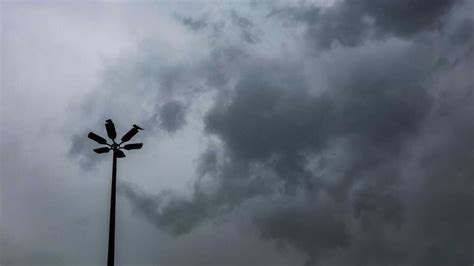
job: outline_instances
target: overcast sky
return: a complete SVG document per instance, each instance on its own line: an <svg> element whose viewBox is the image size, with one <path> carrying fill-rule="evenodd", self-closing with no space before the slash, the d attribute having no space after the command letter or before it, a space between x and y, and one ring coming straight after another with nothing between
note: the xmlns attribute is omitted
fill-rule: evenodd
<svg viewBox="0 0 474 266"><path fill-rule="evenodd" d="M112 118L120 136L136 124L146 128L133 139L144 144L143 150L127 151L127 157L118 161L118 188L116 230L116 265L192 265L233 265L420 266L473 265L474 255L474 2L469 0L336 1L311 0L305 1L112 2L78 1L1 1L1 102L0 265L104 265L106 261L112 155L97 155L91 150L98 146L86 137L89 130L105 136L104 121Z"/></svg>

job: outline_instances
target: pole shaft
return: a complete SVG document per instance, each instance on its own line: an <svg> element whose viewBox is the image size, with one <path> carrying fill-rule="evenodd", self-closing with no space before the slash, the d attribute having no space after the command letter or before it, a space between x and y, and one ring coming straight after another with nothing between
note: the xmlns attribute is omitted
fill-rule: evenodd
<svg viewBox="0 0 474 266"><path fill-rule="evenodd" d="M116 194L116 168L117 160L116 151L116 147L114 147L113 152L113 160L112 173L111 196L110 206L109 225L109 230L108 249L107 266L114 266L114 256L115 224L115 216Z"/></svg>

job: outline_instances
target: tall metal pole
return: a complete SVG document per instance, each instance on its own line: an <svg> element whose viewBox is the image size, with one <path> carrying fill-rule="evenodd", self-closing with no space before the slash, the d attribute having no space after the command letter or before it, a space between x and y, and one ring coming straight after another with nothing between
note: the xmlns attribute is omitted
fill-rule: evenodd
<svg viewBox="0 0 474 266"><path fill-rule="evenodd" d="M115 219L116 197L116 184L117 158L122 158L127 157L121 149L130 150L141 149L144 143L137 143L125 144L121 147L122 144L129 141L133 136L137 134L139 130L143 130L144 129L134 124L132 129L127 132L121 139L120 143L115 143L116 134L115 127L111 119L107 119L105 125L108 137L112 140L112 144L109 144L106 139L92 132L89 132L88 137L98 143L106 146L94 149L94 152L99 154L108 153L111 149L113 152L113 161L112 172L111 193L110 208L109 221L109 232L108 245L107 266L114 266L115 235Z"/></svg>
<svg viewBox="0 0 474 266"><path fill-rule="evenodd" d="M114 142L113 149L113 162L112 173L111 196L110 206L109 225L109 232L108 249L107 266L114 266L114 250L115 228L115 215L116 193L116 172L117 156L116 152L117 148L116 144Z"/></svg>

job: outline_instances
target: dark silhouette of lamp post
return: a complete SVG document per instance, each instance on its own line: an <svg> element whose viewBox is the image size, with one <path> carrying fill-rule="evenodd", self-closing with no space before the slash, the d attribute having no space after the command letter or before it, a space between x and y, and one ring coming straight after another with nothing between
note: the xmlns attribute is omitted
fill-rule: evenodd
<svg viewBox="0 0 474 266"><path fill-rule="evenodd" d="M111 119L107 119L105 125L108 137L112 140L112 144L107 143L106 139L92 132L88 133L88 137L100 144L107 146L94 149L95 152L99 154L108 153L111 149L113 152L112 179L109 224L108 254L107 261L107 266L114 266L114 255L115 225L115 214L116 192L116 172L117 158L124 158L125 155L122 149L128 150L139 149L144 145L141 143L137 143L127 144L122 147L121 145L129 140L141 130L144 130L136 125L123 136L120 143L116 143L115 139L116 137L116 132L115 127Z"/></svg>

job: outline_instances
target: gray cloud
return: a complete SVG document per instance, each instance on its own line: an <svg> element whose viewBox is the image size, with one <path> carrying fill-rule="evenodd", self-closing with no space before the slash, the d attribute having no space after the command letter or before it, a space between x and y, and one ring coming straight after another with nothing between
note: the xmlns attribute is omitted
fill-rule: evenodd
<svg viewBox="0 0 474 266"><path fill-rule="evenodd" d="M275 172L278 181L286 188L284 194L302 190L308 197L305 201L284 211L277 209L256 224L265 237L285 240L308 253L311 263L326 258L339 249L348 248L354 235L349 234L350 218L345 212L354 212L354 220L359 220L367 227L370 222L379 227L386 223L401 225L403 213L402 205L397 196L353 191L357 185L368 186L377 177L374 190L389 190L392 182L396 182L397 174L384 169L396 171L398 166L392 166L398 159L407 140L416 136L421 123L429 112L431 99L421 85L426 73L405 65L402 59L413 56L413 51L402 49L397 54L389 58L382 54L371 55L373 51L360 55L365 63L362 67L356 59L347 71L351 73L347 80L339 79L328 90L317 96L310 96L308 86L295 67L275 67L275 62L269 63L264 62L254 63L256 69L246 66L242 79L235 87L234 93L229 101L224 99L207 116L206 125L208 131L219 136L224 143L231 159L245 165L261 164ZM345 171L339 176L322 176L307 169L308 156L323 153L339 141L343 142L346 161L344 165ZM320 193L326 194L333 203L327 206L316 207L309 202L316 201ZM223 189L223 193L237 189L231 186ZM385 67L378 62L383 56ZM324 178L340 180L326 182ZM232 175L220 178L236 178ZM350 60L345 60L345 64L351 64ZM320 218L326 216L328 220Z"/></svg>
<svg viewBox="0 0 474 266"><path fill-rule="evenodd" d="M254 30L255 28L253 22L249 19L244 16L239 15L235 10L231 10L230 13L231 20L240 30L240 34L242 39L246 42L251 43L255 43L259 41L259 37L258 36Z"/></svg>
<svg viewBox="0 0 474 266"><path fill-rule="evenodd" d="M205 16L198 18L197 19L189 17L186 17L181 19L183 24L187 26L193 30L199 30L208 26L208 23Z"/></svg>
<svg viewBox="0 0 474 266"><path fill-rule="evenodd" d="M169 230L175 233L186 233L196 225L258 198L268 203L247 213L253 220L253 226L260 236L296 247L307 254L307 265L436 265L472 263L473 239L464 233L472 231L472 170L467 155L473 147L468 146L457 147L457 137L441 129L455 127L467 137L473 125L465 120L465 114L471 114L472 95L463 99L453 96L474 85L465 71L472 60L468 39L470 30L469 21L453 22L460 9L456 9L455 1L432 2L388 3L342 2L324 11L310 10L297 18L308 23L307 40L316 40L326 51L313 58L323 67L313 69L290 60L242 59L234 70L235 85L219 92L213 107L205 117L205 130L224 144L220 149L211 149L203 155L199 165L200 175L190 199L177 199L167 204L157 200L175 211L142 210L144 216L160 213L159 218L150 218L151 222L160 224L162 219L177 226L184 223L186 230ZM458 44L456 51L466 51L467 57L457 59L459 66L438 68L432 58L451 56L455 53L442 47ZM460 79L454 88L449 88L457 109L439 105L445 99L437 93L449 90L435 81L447 79L452 75ZM427 44L424 39L412 38L415 34L432 30L438 31ZM324 82L313 84L307 72L316 72L318 77L324 77ZM438 108L449 108L450 118L438 119ZM135 194L126 196L138 206L144 206L139 199L147 196ZM349 48L329 47L335 39ZM453 27L468 34L459 35L449 30ZM180 216L183 220L172 222ZM338 28L330 28L337 22Z"/></svg>
<svg viewBox="0 0 474 266"><path fill-rule="evenodd" d="M350 46L358 45L372 38L385 38L393 36L410 38L419 33L430 31L439 31L445 23L445 15L454 7L463 2L458 0L438 1L417 0L413 1L385 1L339 1L330 8L313 7L295 8L286 8L275 10L271 14L290 18L295 21L303 23L306 27L306 33L310 43L318 48L326 49L335 44Z"/></svg>
<svg viewBox="0 0 474 266"><path fill-rule="evenodd" d="M130 184L122 183L118 189L120 193L134 203L137 212L145 214L147 219L151 220L157 226L164 229L173 234L177 235L187 233L189 233L192 228L210 214L208 210L209 201L201 195L197 194L190 201L174 195L170 192L155 196L147 195L142 191Z"/></svg>
<svg viewBox="0 0 474 266"><path fill-rule="evenodd" d="M7 70L7 100L1 103L7 130L2 132L2 162L2 231L2 263L102 263L105 253L107 200L109 165L96 163L111 157L95 155L91 150L96 146L86 138L88 130L104 135L103 120L113 118L120 136L134 123L146 128L139 137L145 144L143 149L120 162L117 261L121 263L173 265L365 265L369 266L410 265L469 265L474 262L473 145L474 81L471 73L474 66L472 3L467 1L337 1L330 7L320 7L310 3L260 3L229 5L186 4L168 9L155 5L119 8L109 15L125 22L122 26L134 33L124 37L132 47L105 63L98 76L101 81L88 91L55 100L54 106L63 104L62 109L39 105L37 100L25 101L33 91L22 89L18 69ZM7 65L20 61L23 50L18 50L11 31L7 31ZM46 35L42 51L52 51L50 40L67 38L62 29L53 35ZM51 81L49 72L39 72L34 82ZM36 131L26 137L20 133L33 124ZM25 110L26 115L16 109L20 105L31 106L35 112ZM69 113L64 119L50 120L59 113ZM59 72L68 77L67 67L60 65ZM76 108L68 105L80 96ZM35 142L37 135L45 138L44 142ZM84 14L96 9L87 5ZM83 166L67 176L76 165ZM84 15L79 25L90 19ZM46 60L31 63L36 67Z"/></svg>
<svg viewBox="0 0 474 266"><path fill-rule="evenodd" d="M159 112L160 120L160 126L165 130L169 132L174 132L180 128L185 124L185 109L184 105L180 102L176 101L170 101L165 104L161 107Z"/></svg>

